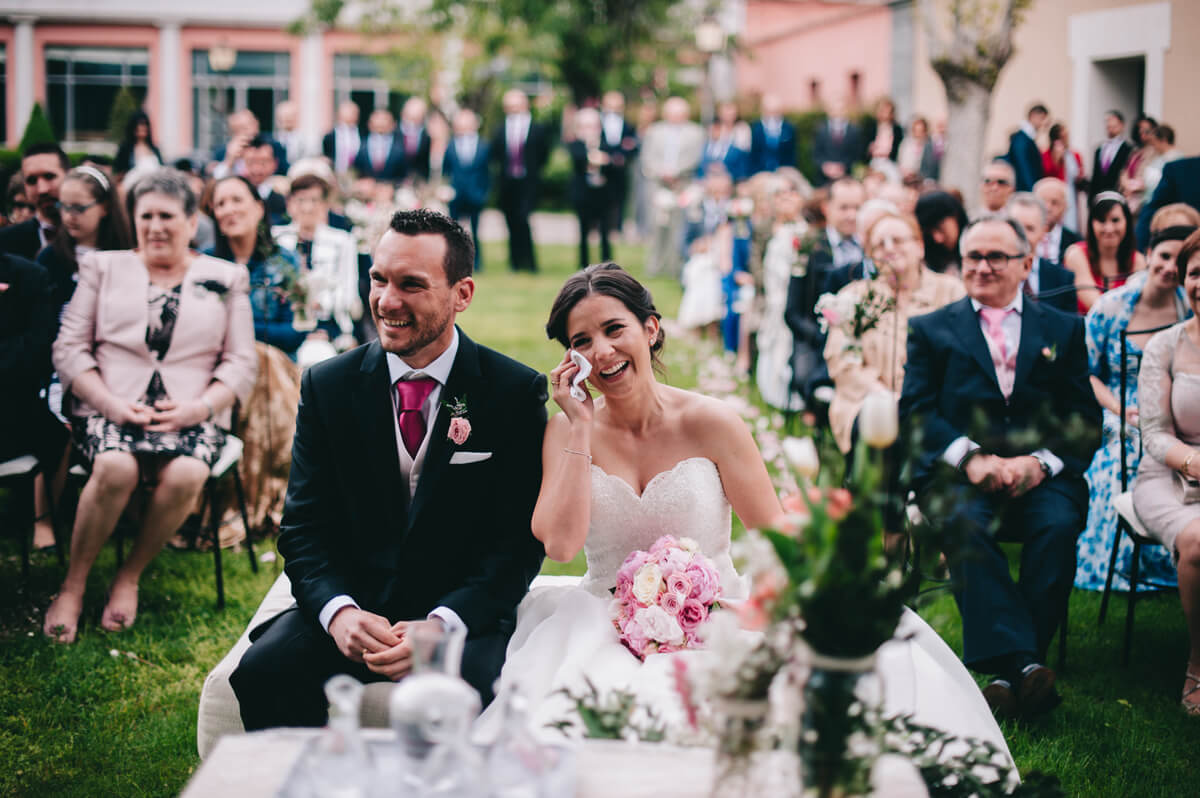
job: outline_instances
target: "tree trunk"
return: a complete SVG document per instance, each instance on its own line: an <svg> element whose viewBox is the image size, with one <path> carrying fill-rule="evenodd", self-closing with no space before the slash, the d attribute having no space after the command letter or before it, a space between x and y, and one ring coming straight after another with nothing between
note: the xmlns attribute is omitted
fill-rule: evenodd
<svg viewBox="0 0 1200 798"><path fill-rule="evenodd" d="M984 163L984 144L986 131L990 117L991 90L971 81L958 81L953 91L947 90L948 109L947 120L946 148L941 167L941 184L947 187L957 188L962 194L969 215L974 216L980 209L980 177Z"/></svg>

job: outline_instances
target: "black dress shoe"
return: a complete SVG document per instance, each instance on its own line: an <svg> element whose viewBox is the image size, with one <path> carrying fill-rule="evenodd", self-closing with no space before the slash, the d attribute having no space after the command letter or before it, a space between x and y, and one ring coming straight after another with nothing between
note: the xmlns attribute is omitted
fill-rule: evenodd
<svg viewBox="0 0 1200 798"><path fill-rule="evenodd" d="M982 692L992 712L997 718L1006 719L1016 717L1018 708L1018 700L1009 681L997 678L984 687Z"/></svg>
<svg viewBox="0 0 1200 798"><path fill-rule="evenodd" d="M1039 663L1032 663L1022 668L1016 694L1021 714L1025 716L1033 716L1042 714L1056 707L1062 700L1055 689L1056 675L1052 669Z"/></svg>

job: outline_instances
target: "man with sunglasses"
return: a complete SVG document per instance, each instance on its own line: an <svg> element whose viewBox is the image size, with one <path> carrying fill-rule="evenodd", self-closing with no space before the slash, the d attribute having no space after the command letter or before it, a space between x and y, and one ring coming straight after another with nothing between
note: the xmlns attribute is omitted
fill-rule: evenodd
<svg viewBox="0 0 1200 798"><path fill-rule="evenodd" d="M1064 616L1075 570L1075 543L1086 519L1089 492L1082 476L1100 440L1100 411L1089 383L1083 320L1026 299L1021 288L1031 270L1031 250L1022 226L1008 216L986 215L966 226L960 241L963 282L969 296L910 322L907 363L900 410L913 455L913 487L932 527L943 530L956 601L963 619L963 661L973 670L994 676L983 692L993 711L1002 716L1035 715L1057 706L1056 673L1045 665L1048 646ZM1000 541L1022 543L1020 580L1013 581Z"/></svg>
<svg viewBox="0 0 1200 798"><path fill-rule="evenodd" d="M69 168L69 161L65 153L56 143L42 143L30 146L22 156L21 171L24 182L26 200L35 207L35 217L26 221L0 229L0 253L14 254L29 260L34 260L40 250L51 241L61 220L58 207L59 191L63 178Z"/></svg>
<svg viewBox="0 0 1200 798"><path fill-rule="evenodd" d="M1016 180L1016 173L1011 164L1004 159L998 158L985 165L981 178L981 198L984 213L1001 213L1015 190Z"/></svg>

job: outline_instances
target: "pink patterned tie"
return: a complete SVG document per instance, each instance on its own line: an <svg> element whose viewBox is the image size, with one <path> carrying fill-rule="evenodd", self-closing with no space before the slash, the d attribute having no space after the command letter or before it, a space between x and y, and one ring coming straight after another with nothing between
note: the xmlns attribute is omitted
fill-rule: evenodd
<svg viewBox="0 0 1200 798"><path fill-rule="evenodd" d="M1016 312L1014 308L1004 308L982 307L979 312L984 323L989 343L989 347L1001 391L1006 399L1010 397L1013 390L1015 379L1016 353L1009 353L1002 324L1009 314Z"/></svg>
<svg viewBox="0 0 1200 798"><path fill-rule="evenodd" d="M435 379L428 377L416 377L397 381L398 407L397 411L398 423L403 441L410 456L415 457L425 436L426 423L420 409L438 383Z"/></svg>

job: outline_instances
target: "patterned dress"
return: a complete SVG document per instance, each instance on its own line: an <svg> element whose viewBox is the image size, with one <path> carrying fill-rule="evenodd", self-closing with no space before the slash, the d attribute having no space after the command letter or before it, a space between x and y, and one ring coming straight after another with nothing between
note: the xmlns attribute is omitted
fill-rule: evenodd
<svg viewBox="0 0 1200 798"><path fill-rule="evenodd" d="M1121 422L1115 413L1103 409L1103 441L1085 475L1090 495L1087 525L1077 541L1076 587L1091 590L1103 590L1117 525L1117 514L1111 502L1121 492L1119 435ZM1120 334L1128 325L1146 282L1147 272L1143 271L1131 276L1126 284L1101 296L1088 313L1085 321L1090 373L1105 384L1115 396L1120 397ZM1176 584L1176 571L1166 549L1142 547L1139 578L1166 585ZM1138 407L1138 367L1142 353L1135 343L1127 341L1126 401L1128 406ZM1141 443L1138 429L1126 427L1127 489L1132 489L1141 456ZM1113 581L1114 590L1127 591L1132 547L1130 538L1122 536ZM1181 320L1191 315L1181 289L1177 289L1176 303L1178 316Z"/></svg>

